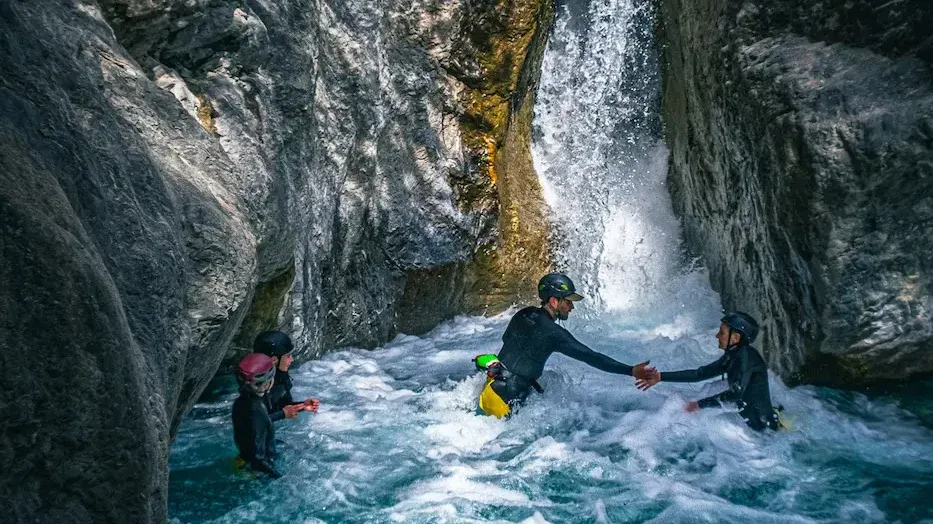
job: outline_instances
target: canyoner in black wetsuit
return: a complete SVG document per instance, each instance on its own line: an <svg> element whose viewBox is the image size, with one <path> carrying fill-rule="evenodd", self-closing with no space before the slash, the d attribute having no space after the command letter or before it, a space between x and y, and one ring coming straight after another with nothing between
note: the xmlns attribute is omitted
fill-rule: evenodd
<svg viewBox="0 0 933 524"><path fill-rule="evenodd" d="M271 389L265 396L267 407L272 421L276 422L286 418L296 418L301 411L316 412L319 406L319 400L312 398L299 402L295 402L291 392L293 385L288 369L294 361L292 353L294 346L289 336L281 331L266 331L259 334L254 341L253 348L254 352L263 354L272 358L276 369L274 384Z"/></svg>
<svg viewBox="0 0 933 524"><path fill-rule="evenodd" d="M291 394L292 384L290 374L286 371L284 372L277 369L275 375L275 382L271 390L266 396L266 403L271 419L275 422L286 418L286 406L302 406L305 404L294 402Z"/></svg>
<svg viewBox="0 0 933 524"><path fill-rule="evenodd" d="M503 345L498 355L498 360L504 368L490 374L480 398L480 409L487 414L501 417L511 414L512 409L524 402L532 389L540 390L537 380L541 377L546 362L553 353L557 352L606 372L645 378L651 378L656 372L653 368L647 368L645 362L633 367L596 352L577 340L567 330L556 323L557 319L565 320L573 309L573 302L584 298L575 291L572 281L563 274L548 274L539 281L538 290L542 303L542 307L526 307L513 316L503 336Z"/></svg>
<svg viewBox="0 0 933 524"><path fill-rule="evenodd" d="M274 425L268 411L264 396L271 388L274 382L275 368L272 359L266 355L251 353L240 362L237 369L237 376L240 387L240 395L234 402L232 411L234 439L239 452L237 459L237 468L246 468L278 478L282 475L277 469L274 461L277 456Z"/></svg>
<svg viewBox="0 0 933 524"><path fill-rule="evenodd" d="M766 363L756 349L750 345L758 334L758 324L750 315L740 312L733 312L723 317L717 337L721 349L725 350L724 356L714 362L696 369L671 372L660 372L656 380L640 380L636 383L640 389L645 390L660 381L675 382L696 382L726 374L728 389L715 395L687 404L687 411L695 411L703 408L718 407L727 402L733 403L739 407L741 415L748 426L755 430L776 429L780 427L778 416L772 405L768 380Z"/></svg>

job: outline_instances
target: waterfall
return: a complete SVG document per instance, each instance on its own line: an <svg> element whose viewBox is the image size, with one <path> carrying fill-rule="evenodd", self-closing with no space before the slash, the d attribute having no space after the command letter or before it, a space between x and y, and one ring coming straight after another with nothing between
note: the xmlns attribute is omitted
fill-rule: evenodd
<svg viewBox="0 0 933 524"><path fill-rule="evenodd" d="M660 87L658 53L653 40L653 3L648 0L568 0L562 4L544 59L535 113L533 155L551 213L559 268L567 272L592 299L584 310L584 317L606 312L674 315L701 297L708 306L712 294L704 276L693 268L681 247L679 223L673 213L666 186L667 153L662 140L659 110Z"/></svg>
<svg viewBox="0 0 933 524"><path fill-rule="evenodd" d="M476 373L471 357L499 350L510 313L491 318L458 317L422 337L402 336L373 351L346 347L292 371L295 398L316 397L323 402L319 413L277 423L277 437L282 439L284 479L260 483L231 475L230 405L236 394L234 387L200 403L187 419L172 450L169 507L172 524L231 524L258 519L269 524L335 522L514 522L537 523L643 522L921 522L933 515L927 499L933 477L933 437L893 400L811 387L788 388L774 378L770 391L792 422L792 431L760 434L750 431L732 407L685 413L684 402L724 391L721 380L689 385L663 382L648 392L637 391L630 377L607 374L555 353L540 380L544 387L513 418L501 420L476 414L476 401L486 376ZM629 364L648 359L665 371L698 367L721 356L713 335L719 323L719 301L702 269L695 268L682 251L679 228L665 185L667 154L661 139L658 110L658 62L652 39L653 14L648 0L568 0L559 6L555 30L545 55L536 108L533 151L555 227L559 268L569 273L589 297L569 319L571 332L594 349Z"/></svg>

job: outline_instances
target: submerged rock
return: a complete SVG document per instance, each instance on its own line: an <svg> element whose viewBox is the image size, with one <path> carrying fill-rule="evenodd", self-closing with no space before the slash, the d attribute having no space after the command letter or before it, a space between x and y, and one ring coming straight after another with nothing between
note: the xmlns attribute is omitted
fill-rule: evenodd
<svg viewBox="0 0 933 524"><path fill-rule="evenodd" d="M923 0L888 2L878 0L762 3L664 0L661 7L665 65L664 117L671 154L669 179L675 208L682 220L688 245L702 255L726 307L747 310L763 320L762 347L771 366L786 377L810 382L849 386L933 372L933 275L930 256L933 244L933 42L929 38L933 8Z"/></svg>

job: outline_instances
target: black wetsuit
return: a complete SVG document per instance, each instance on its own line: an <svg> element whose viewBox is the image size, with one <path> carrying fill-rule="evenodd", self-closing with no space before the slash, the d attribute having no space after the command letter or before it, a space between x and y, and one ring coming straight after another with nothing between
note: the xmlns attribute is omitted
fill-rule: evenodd
<svg viewBox="0 0 933 524"><path fill-rule="evenodd" d="M698 401L700 408L720 407L722 402L734 402L740 409L740 413L750 427L756 430L761 430L767 427L778 429L778 420L771 401L766 364L756 349L749 345L743 345L734 349L727 350L721 358L710 364L697 369L672 372L663 372L661 378L665 382L695 382L705 380L726 373L729 389L723 392Z"/></svg>
<svg viewBox="0 0 933 524"><path fill-rule="evenodd" d="M273 463L277 455L275 444L275 430L264 398L247 391L243 391L233 404L233 416L234 438L239 451L239 455L253 470L266 473L276 478L281 476Z"/></svg>
<svg viewBox="0 0 933 524"><path fill-rule="evenodd" d="M537 384L537 380L542 375L544 367L551 354L557 352L606 372L627 375L632 375L632 367L594 351L574 338L567 330L557 324L545 309L538 307L527 307L515 314L511 320L503 336L503 346L497 357L509 373L505 380L496 380L492 385L493 390L505 401L511 405L520 404Z"/></svg>
<svg viewBox="0 0 933 524"><path fill-rule="evenodd" d="M291 392L292 384L290 376L288 372L277 369L275 375L273 387L265 394L265 399L272 422L276 422L285 418L283 408L288 405L303 404L300 402L294 402Z"/></svg>

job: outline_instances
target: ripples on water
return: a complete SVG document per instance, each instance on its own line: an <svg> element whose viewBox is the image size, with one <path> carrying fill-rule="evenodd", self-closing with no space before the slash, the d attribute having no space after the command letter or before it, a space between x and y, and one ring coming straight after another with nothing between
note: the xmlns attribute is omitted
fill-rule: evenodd
<svg viewBox="0 0 933 524"><path fill-rule="evenodd" d="M278 423L278 435L283 441L285 478L272 481L252 481L231 473L230 462L235 453L229 416L234 392L222 387L213 401L199 403L183 425L171 455L170 516L174 523L417 522L916 522L933 517L929 495L933 486L933 433L892 401L809 387L788 389L772 377L773 396L791 413L793 428L790 432L755 434L730 410L705 410L697 415L682 412L682 403L723 388L718 381L699 385L663 383L645 394L634 389L631 378L605 374L558 355L552 359L542 381L546 391L510 420L503 421L475 414L475 400L483 378L472 372L471 356L496 349L508 315L491 319L459 318L423 338L401 337L378 351L351 350L334 353L294 371L296 399L314 395L322 400L321 413ZM630 363L648 355L664 369L705 363L715 357L714 326L669 325L639 330L593 333L569 323L592 346ZM694 328L703 336L685 334Z"/></svg>

